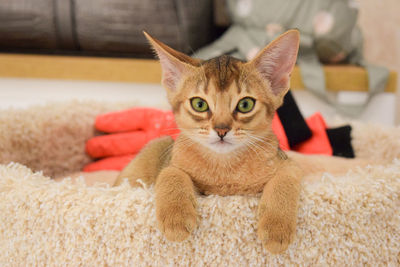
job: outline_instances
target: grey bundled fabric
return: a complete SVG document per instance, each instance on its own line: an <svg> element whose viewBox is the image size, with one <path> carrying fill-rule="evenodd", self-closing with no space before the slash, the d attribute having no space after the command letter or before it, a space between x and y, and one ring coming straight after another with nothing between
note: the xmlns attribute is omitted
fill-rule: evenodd
<svg viewBox="0 0 400 267"><path fill-rule="evenodd" d="M135 54L151 54L147 42L142 33L145 30L161 39L169 45L183 52L190 53L208 42L210 37L212 17L211 0L108 0L9 0L0 2L0 48L14 50L20 48L37 49L80 50L89 52Z"/></svg>
<svg viewBox="0 0 400 267"><path fill-rule="evenodd" d="M230 54L241 59L248 60L255 56L260 49L286 30L297 27L301 33L300 48L298 62L305 87L325 100L334 105L340 110L350 115L357 114L366 103L359 105L350 105L338 104L335 97L326 92L324 74L321 63L350 63L359 65L367 68L369 77L369 88L370 96L384 90L389 73L387 69L367 64L362 57L362 48L363 40L361 32L356 24L358 12L357 7L357 2L352 0L227 0L227 5L233 24L222 37L210 45L203 48L196 52L195 56L205 59L211 58L222 54Z"/></svg>

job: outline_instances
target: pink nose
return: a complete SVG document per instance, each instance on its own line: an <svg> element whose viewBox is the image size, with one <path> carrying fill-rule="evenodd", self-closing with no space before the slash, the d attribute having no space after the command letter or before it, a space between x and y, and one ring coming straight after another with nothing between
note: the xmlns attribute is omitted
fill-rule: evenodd
<svg viewBox="0 0 400 267"><path fill-rule="evenodd" d="M227 127L217 127L217 126L214 128L218 135L221 139L225 136L226 136L227 132L231 129Z"/></svg>

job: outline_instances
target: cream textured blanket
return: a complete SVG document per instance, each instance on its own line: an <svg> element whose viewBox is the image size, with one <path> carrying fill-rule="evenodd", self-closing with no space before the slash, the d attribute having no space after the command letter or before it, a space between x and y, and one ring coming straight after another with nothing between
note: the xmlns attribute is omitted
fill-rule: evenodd
<svg viewBox="0 0 400 267"><path fill-rule="evenodd" d="M89 159L85 156L83 146L86 139L96 134L92 129L94 116L98 113L127 106L96 103L74 102L20 110L0 111L0 162L5 164L0 165L0 266L82 265L91 266L99 265L162 266L170 265L195 266L260 266L285 264L307 266L383 265L398 266L400 262L400 161L394 158L400 158L400 128L386 128L357 123L353 124L353 143L357 156L390 163L355 170L339 177L325 174L319 182L305 183L301 195L298 219L297 238L283 255L272 255L265 251L256 237L256 211L258 198L241 196L221 197L217 196L199 197L199 226L190 239L182 243L172 243L165 240L155 226L153 188L132 188L127 184L112 189L103 185L88 187L83 182L73 183L68 179L58 183L44 175L55 176L79 170ZM45 174L31 171L28 167L8 161L19 162L35 170L43 170Z"/></svg>

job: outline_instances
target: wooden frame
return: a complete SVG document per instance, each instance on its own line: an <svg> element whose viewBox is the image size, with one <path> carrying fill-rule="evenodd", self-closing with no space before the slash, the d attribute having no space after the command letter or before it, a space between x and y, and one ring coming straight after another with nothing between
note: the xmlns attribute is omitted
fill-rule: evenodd
<svg viewBox="0 0 400 267"><path fill-rule="evenodd" d="M161 70L159 64L156 60L140 59L116 58L89 57L67 56L37 55L13 54L0 54L0 77L25 78L59 79L70 80L87 80L121 82L159 83L161 79ZM327 87L331 91L367 91L368 85L368 80L366 71L362 68L355 66L333 65L324 67L326 77ZM291 85L293 89L303 89L304 85L301 79L299 67L296 67L292 75ZM397 87L397 73L391 72L385 91L388 92L395 92Z"/></svg>

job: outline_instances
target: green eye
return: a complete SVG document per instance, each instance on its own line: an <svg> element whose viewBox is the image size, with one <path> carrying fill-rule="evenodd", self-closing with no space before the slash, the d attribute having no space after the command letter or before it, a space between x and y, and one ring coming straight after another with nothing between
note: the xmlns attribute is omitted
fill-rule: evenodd
<svg viewBox="0 0 400 267"><path fill-rule="evenodd" d="M199 97L195 97L191 99L191 105L194 110L198 112L204 112L208 110L209 109L208 105L206 101Z"/></svg>
<svg viewBox="0 0 400 267"><path fill-rule="evenodd" d="M241 112L242 113L247 113L251 111L254 107L255 103L255 100L253 98L247 97L242 99L238 102L237 108L236 106L237 111Z"/></svg>

